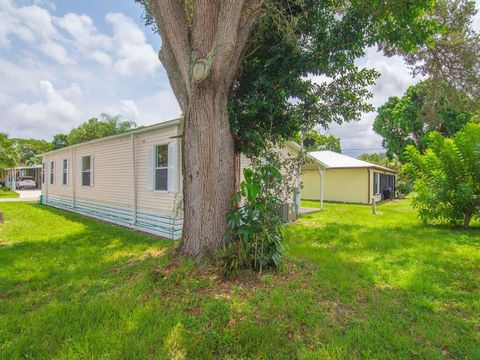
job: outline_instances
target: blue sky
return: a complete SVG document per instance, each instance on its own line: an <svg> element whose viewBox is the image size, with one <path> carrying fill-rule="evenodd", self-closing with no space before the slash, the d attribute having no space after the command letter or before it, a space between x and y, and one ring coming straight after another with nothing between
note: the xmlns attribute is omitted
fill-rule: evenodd
<svg viewBox="0 0 480 360"><path fill-rule="evenodd" d="M159 36L143 25L141 7L132 0L0 0L0 132L6 132L13 137L27 137L51 139L54 134L68 131L89 118L101 113L120 114L142 125L157 123L180 115L180 110L171 89L164 69L156 57L161 43ZM374 67L383 75L371 89L374 95L372 103L377 107L383 104L389 96L400 95L411 85L418 81L410 76L408 69L400 58L386 58L373 49L368 49L366 56L358 61L359 66ZM371 129L375 113L364 114L360 121L342 126L334 125L326 133L339 136L346 154L352 155L362 152L348 149L381 149L381 140ZM478 16L475 27L479 28Z"/></svg>

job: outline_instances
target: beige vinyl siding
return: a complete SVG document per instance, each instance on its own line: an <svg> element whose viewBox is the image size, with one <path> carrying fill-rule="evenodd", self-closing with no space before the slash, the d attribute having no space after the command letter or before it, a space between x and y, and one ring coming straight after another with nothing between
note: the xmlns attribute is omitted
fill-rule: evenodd
<svg viewBox="0 0 480 360"><path fill-rule="evenodd" d="M243 171L245 168L249 168L251 165L251 161L245 155L241 154L240 159L240 182L243 182L245 179Z"/></svg>
<svg viewBox="0 0 480 360"><path fill-rule="evenodd" d="M292 157L297 155L298 151L297 150L292 148L287 144L281 148L277 148L276 151L278 151L283 157L288 158ZM251 166L251 162L246 156L242 154L240 158L240 166L241 170L240 175L240 182L244 181L245 180L243 172L244 169L249 167ZM295 169L288 169L282 168L281 171L282 175L286 175L288 173L292 173L290 172L295 171ZM294 194L292 194L290 198L288 199L289 203L294 201Z"/></svg>
<svg viewBox="0 0 480 360"><path fill-rule="evenodd" d="M177 134L177 125L171 127L149 132L139 134L135 136L136 152L136 172L137 194L137 205L138 209L150 211L156 211L168 214L172 213L174 205L175 193L166 191L149 191L147 178L148 166L147 160L148 156L148 150L154 146L158 145L167 144L171 142L179 142L175 137ZM180 172L180 162L179 160L175 171ZM181 191L181 185L178 183L178 191ZM179 152L180 146L177 146L177 151ZM176 159L180 159L179 153ZM180 182L180 176L178 181Z"/></svg>
<svg viewBox="0 0 480 360"><path fill-rule="evenodd" d="M69 181L66 186L62 184L63 169L62 165L64 159L68 159L71 167L70 150L66 149L66 150L54 153L47 156L43 158L43 162L45 162L45 182L42 186L42 194L45 195L48 187L48 192L50 195L62 197L70 197L71 191L71 169L69 169L69 175L68 179ZM50 169L52 160L55 162L55 183L53 184L50 183Z"/></svg>
<svg viewBox="0 0 480 360"><path fill-rule="evenodd" d="M42 189L42 194L72 199L73 193L71 186L72 182L72 169L75 183L75 199L78 200L133 208L133 196L132 149L131 136L127 135L109 140L82 145L63 151L46 154L43 158L47 165L46 182ZM172 213L173 209L175 194L165 191L149 191L147 184L147 163L148 149L155 145L166 144L170 142L179 142L174 138L177 134L177 125L172 125L171 127L143 133L135 134L135 149L137 204L137 209L157 212L168 214ZM93 186L83 186L81 182L81 158L85 156L92 156L93 162ZM70 160L70 173L68 186L61 186L62 169L61 163L65 157ZM55 185L50 185L49 178L50 161L56 161L55 178ZM73 161L69 158L72 150L74 154ZM179 163L175 171L181 171ZM177 189L181 189L180 182ZM179 152L180 145L177 146Z"/></svg>
<svg viewBox="0 0 480 360"><path fill-rule="evenodd" d="M75 178L75 196L76 200L80 200L103 203L127 207L132 206L132 157L130 137L128 136L91 144L80 145L74 149L74 159L73 163ZM81 159L85 156L92 156L93 186L83 186L81 182Z"/></svg>

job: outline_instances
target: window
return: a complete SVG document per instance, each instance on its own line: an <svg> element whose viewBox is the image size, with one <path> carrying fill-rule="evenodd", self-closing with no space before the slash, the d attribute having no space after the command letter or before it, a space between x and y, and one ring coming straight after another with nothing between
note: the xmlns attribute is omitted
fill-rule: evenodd
<svg viewBox="0 0 480 360"><path fill-rule="evenodd" d="M42 184L45 184L45 162L42 162L41 180Z"/></svg>
<svg viewBox="0 0 480 360"><path fill-rule="evenodd" d="M379 193L380 195L380 173L374 172L374 194L378 195Z"/></svg>
<svg viewBox="0 0 480 360"><path fill-rule="evenodd" d="M50 166L50 184L54 184L55 182L55 162L53 161L51 161Z"/></svg>
<svg viewBox="0 0 480 360"><path fill-rule="evenodd" d="M92 165L91 156L83 156L82 159L81 170L82 168L82 186L91 186Z"/></svg>
<svg viewBox="0 0 480 360"><path fill-rule="evenodd" d="M64 159L62 165L62 183L63 185L67 185L68 183L68 160L66 159Z"/></svg>
<svg viewBox="0 0 480 360"><path fill-rule="evenodd" d="M155 147L154 173L154 178L155 190L159 190L168 191L168 145L160 145Z"/></svg>

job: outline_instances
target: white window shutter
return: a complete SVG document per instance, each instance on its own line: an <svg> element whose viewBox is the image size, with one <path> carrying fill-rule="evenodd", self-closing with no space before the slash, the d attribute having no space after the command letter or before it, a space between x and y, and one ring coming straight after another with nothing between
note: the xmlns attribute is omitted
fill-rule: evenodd
<svg viewBox="0 0 480 360"><path fill-rule="evenodd" d="M178 175L177 152L178 154L177 145L177 141L173 141L168 144L168 192L177 192L178 186L178 178L177 173Z"/></svg>
<svg viewBox="0 0 480 360"><path fill-rule="evenodd" d="M149 191L153 191L154 187L154 172L153 168L154 164L154 148L153 146L148 149L147 154L147 190Z"/></svg>
<svg viewBox="0 0 480 360"><path fill-rule="evenodd" d="M52 163L53 167L53 185L55 185L56 181L56 174L57 170L56 163L55 161Z"/></svg>
<svg viewBox="0 0 480 360"><path fill-rule="evenodd" d="M94 155L91 155L91 157L90 162L91 160L90 167L91 167L90 172L90 186L93 187L94 185L94 175L95 163L95 159Z"/></svg>
<svg viewBox="0 0 480 360"><path fill-rule="evenodd" d="M78 164L78 185L81 186L83 185L83 181L82 172L83 168L82 167L82 157L80 156Z"/></svg>
<svg viewBox="0 0 480 360"><path fill-rule="evenodd" d="M66 159L66 185L68 186L70 182L70 160L68 159ZM63 174L62 175L63 177Z"/></svg>

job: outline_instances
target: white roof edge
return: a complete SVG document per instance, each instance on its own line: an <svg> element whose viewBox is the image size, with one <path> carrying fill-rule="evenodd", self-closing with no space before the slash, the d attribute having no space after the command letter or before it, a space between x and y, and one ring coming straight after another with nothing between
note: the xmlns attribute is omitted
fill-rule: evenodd
<svg viewBox="0 0 480 360"><path fill-rule="evenodd" d="M13 170L28 169L40 168L43 166L39 164L35 164L37 165L25 166L21 166L9 168L5 168L5 171L9 170Z"/></svg>
<svg viewBox="0 0 480 360"><path fill-rule="evenodd" d="M166 127L177 125L180 123L180 118L176 118L178 119L174 119L144 127L134 130L129 131L119 134L109 136L95 139L89 141L76 144L57 149L44 153L36 155L36 157L42 157L46 155L62 151L69 149L92 144L109 140L122 137L145 132L157 130Z"/></svg>
<svg viewBox="0 0 480 360"><path fill-rule="evenodd" d="M307 152L307 157L312 160L319 165L324 168L327 169L330 167L326 164L317 159L308 153Z"/></svg>
<svg viewBox="0 0 480 360"><path fill-rule="evenodd" d="M386 172L397 173L395 170L375 164L371 163L342 154L329 151L319 151L315 152L309 152L308 157L318 164L326 169L336 169L361 168L370 168L379 169ZM330 161L340 161L344 158L351 161L347 163L336 165L335 166L326 164L316 157L322 155L320 153L328 156L330 154ZM333 159L331 157L333 154L335 155ZM317 152L316 156L313 154Z"/></svg>
<svg viewBox="0 0 480 360"><path fill-rule="evenodd" d="M301 151L302 149L302 147L297 143L293 141L289 141L291 140L287 141L286 140L286 145L291 147L292 148L297 151Z"/></svg>

